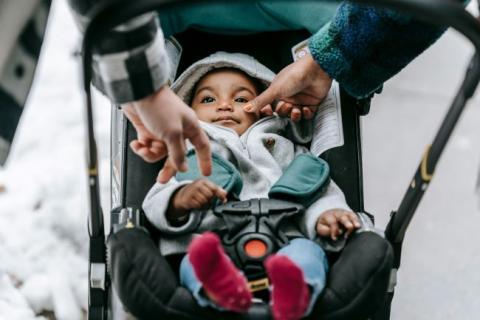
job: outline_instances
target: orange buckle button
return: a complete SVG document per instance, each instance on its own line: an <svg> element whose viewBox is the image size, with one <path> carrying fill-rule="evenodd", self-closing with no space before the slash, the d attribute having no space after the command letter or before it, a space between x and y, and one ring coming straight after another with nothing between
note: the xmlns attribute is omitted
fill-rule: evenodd
<svg viewBox="0 0 480 320"><path fill-rule="evenodd" d="M244 244L244 249L246 253L249 257L255 258L259 258L267 254L267 247L266 243L261 240L257 239L253 239L248 241Z"/></svg>

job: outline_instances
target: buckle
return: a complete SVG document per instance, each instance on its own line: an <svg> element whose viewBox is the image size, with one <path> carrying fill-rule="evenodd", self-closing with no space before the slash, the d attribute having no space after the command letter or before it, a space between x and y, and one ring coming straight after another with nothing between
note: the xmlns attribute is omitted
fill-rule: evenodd
<svg viewBox="0 0 480 320"><path fill-rule="evenodd" d="M269 281L267 277L251 281L248 282L249 287L251 292L257 292L263 290L265 290L269 288Z"/></svg>

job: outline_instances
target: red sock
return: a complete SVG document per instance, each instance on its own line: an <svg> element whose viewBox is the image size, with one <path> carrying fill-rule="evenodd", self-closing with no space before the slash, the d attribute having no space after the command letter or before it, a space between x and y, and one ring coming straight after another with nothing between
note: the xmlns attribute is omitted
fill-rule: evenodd
<svg viewBox="0 0 480 320"><path fill-rule="evenodd" d="M250 308L252 296L249 290L246 278L236 267L224 251L219 238L215 233L207 232L198 237L193 240L188 249L189 259L193 267L195 273L198 279L202 284L207 295L216 304L228 310L238 312L245 312Z"/></svg>
<svg viewBox="0 0 480 320"><path fill-rule="evenodd" d="M275 320L293 320L300 319L304 314L308 306L310 298L310 293L302 271L292 260L286 256L276 255L271 255L265 262L265 267L271 283L272 289L271 296L272 312Z"/></svg>

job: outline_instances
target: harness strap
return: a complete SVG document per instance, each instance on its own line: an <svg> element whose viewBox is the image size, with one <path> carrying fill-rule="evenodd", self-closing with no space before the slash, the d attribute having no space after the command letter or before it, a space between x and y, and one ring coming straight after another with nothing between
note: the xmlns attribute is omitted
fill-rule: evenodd
<svg viewBox="0 0 480 320"><path fill-rule="evenodd" d="M313 154L306 153L299 155L292 161L278 181L272 186L269 192L269 198L286 200L303 205L304 207L308 207L314 202L320 198L326 189L330 180L330 172L328 163L322 159L314 156Z"/></svg>

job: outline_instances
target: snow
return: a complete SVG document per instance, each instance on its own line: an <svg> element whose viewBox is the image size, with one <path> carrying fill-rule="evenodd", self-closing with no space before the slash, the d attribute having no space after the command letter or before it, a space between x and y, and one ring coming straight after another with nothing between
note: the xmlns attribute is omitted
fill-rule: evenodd
<svg viewBox="0 0 480 320"><path fill-rule="evenodd" d="M85 318L87 303L88 245L87 216L85 132L83 102L80 85L78 58L74 57L74 52L79 46L80 37L65 1L54 1L43 50L35 81L11 154L5 167L0 170L0 183L5 189L0 195L0 215L2 223L0 227L0 319L42 319L35 315L47 310L54 311L56 319L75 320ZM96 130L100 151L100 165L103 199L106 203L104 207L108 213L108 161L109 103L102 97L96 96Z"/></svg>
<svg viewBox="0 0 480 320"><path fill-rule="evenodd" d="M37 319L45 319L42 317L35 317L34 312L30 308L28 303L25 297L20 293L12 282L11 278L8 275L4 274L0 276L0 314L2 317L2 319L16 319L20 320Z"/></svg>

